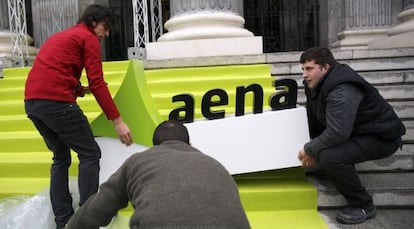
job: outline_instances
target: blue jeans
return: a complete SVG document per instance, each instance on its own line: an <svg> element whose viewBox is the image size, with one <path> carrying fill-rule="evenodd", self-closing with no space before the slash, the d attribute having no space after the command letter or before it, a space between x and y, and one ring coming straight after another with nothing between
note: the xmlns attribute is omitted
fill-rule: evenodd
<svg viewBox="0 0 414 229"><path fill-rule="evenodd" d="M57 226L64 226L73 214L72 199L69 189L68 180L68 171L71 164L71 158L70 149L74 150L77 154L79 159L79 169L78 181L80 197L80 206L86 201L88 197L97 192L99 184L99 173L100 167L99 162L101 155L101 151L95 140L87 119L77 104L47 100L29 100L25 102L25 108L28 118L30 118L39 132L42 136L47 146L53 153L53 162L51 168L50 191L50 196L55 219Z"/></svg>

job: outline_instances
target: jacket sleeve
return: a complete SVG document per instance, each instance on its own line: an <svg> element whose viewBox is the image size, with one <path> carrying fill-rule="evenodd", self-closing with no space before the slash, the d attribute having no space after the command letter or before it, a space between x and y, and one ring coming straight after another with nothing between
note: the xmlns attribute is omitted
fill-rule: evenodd
<svg viewBox="0 0 414 229"><path fill-rule="evenodd" d="M89 87L106 116L110 120L118 118L120 114L113 100L107 85L104 80L101 59L101 52L98 38L94 35L91 35L84 40L84 45L83 49L84 51L83 55L85 68L88 80Z"/></svg>
<svg viewBox="0 0 414 229"><path fill-rule="evenodd" d="M353 130L353 126L355 121L359 106L359 105L363 99L364 95L360 88L351 84L340 84L329 93L326 100L326 127L320 135L314 138L309 142L305 144L304 148L306 153L311 156L318 157L320 152L324 149L334 147L344 143L348 140Z"/></svg>
<svg viewBox="0 0 414 229"><path fill-rule="evenodd" d="M128 204L128 198L126 189L127 183L126 177L127 177L125 164L124 164L104 183L100 186L100 190L95 194L88 198L88 199L76 212L69 221L66 227L68 229L97 229L101 226L104 226L110 223L112 219L117 213L119 209L125 208Z"/></svg>
<svg viewBox="0 0 414 229"><path fill-rule="evenodd" d="M307 83L304 79L303 83L305 87L304 88L307 99L308 98L306 102L306 107L308 123L308 127L310 136L312 139L318 136L323 132L324 128L324 127L314 115L312 109L309 98L311 97L311 91L307 85Z"/></svg>

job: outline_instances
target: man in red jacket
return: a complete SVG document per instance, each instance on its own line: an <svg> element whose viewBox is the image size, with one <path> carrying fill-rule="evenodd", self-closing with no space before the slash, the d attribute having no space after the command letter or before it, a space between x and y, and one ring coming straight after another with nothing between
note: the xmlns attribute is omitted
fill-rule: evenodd
<svg viewBox="0 0 414 229"><path fill-rule="evenodd" d="M99 184L99 162L101 155L100 149L95 140L88 121L83 112L76 103L76 98L90 92L93 94L108 119L112 121L122 143L129 146L132 142L132 137L129 128L123 121L104 80L102 68L101 57L100 39L107 37L113 24L113 17L107 8L97 5L90 5L84 12L76 25L52 36L42 45L26 81L25 90L25 111L43 137L47 146L53 153L53 163L51 167L50 195L57 228L63 228L73 213L72 199L68 186L68 169L71 163L70 148L77 152L80 163L78 180L81 206L88 197L97 192ZM88 87L82 86L79 80L84 67L86 71L88 82Z"/></svg>

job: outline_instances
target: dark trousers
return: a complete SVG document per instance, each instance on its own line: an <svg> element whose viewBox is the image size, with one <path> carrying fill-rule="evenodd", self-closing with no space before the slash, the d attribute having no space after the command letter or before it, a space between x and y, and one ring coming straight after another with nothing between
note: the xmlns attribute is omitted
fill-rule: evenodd
<svg viewBox="0 0 414 229"><path fill-rule="evenodd" d="M65 225L73 213L72 198L69 191L68 176L68 171L71 164L71 158L70 149L72 149L77 153L79 160L79 170L78 181L80 197L80 205L84 204L88 197L97 192L99 184L99 173L100 167L99 162L101 155L101 151L95 140L87 119L77 104L45 100L30 100L25 102L25 109L28 116L32 121L39 132L42 136L47 146L53 153L53 162L51 168L50 193L51 201L56 223L59 227Z"/></svg>
<svg viewBox="0 0 414 229"><path fill-rule="evenodd" d="M368 194L366 190L362 185L355 168L355 163L384 158L396 152L401 143L401 139L394 141L389 141L381 139L377 137L369 136L362 136L360 137L354 137L345 143L337 147L326 149L320 152L319 162L321 167L325 172L336 187L338 191L342 194L350 205L356 207L366 207L372 205L373 203L372 197Z"/></svg>

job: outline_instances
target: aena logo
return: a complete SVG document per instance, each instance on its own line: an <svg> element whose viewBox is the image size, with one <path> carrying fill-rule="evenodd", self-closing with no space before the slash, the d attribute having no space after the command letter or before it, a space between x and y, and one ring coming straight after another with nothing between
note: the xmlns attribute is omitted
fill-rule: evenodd
<svg viewBox="0 0 414 229"><path fill-rule="evenodd" d="M292 79L282 79L273 81L273 85L277 91L270 95L268 100L270 108L273 110L287 109L296 107L297 99L297 89L298 87L296 81ZM228 105L228 93L222 89L213 89L208 91L203 95L201 105L201 111L204 117L209 120L216 119L220 119L225 117L225 110L220 110L212 111L212 107ZM263 112L263 95L264 97L263 88L258 84L253 84L246 86L242 86L236 87L236 92L235 115L240 116L244 115L245 109L245 97L247 93L252 92L254 96L253 107L253 112L254 114ZM173 110L169 113L169 119L181 121L189 123L194 121L194 103L195 105L194 97L190 94L179 94L172 97L172 102L178 102L180 101L186 104ZM211 100L214 96L218 97L218 100ZM184 113L186 115L179 115Z"/></svg>

